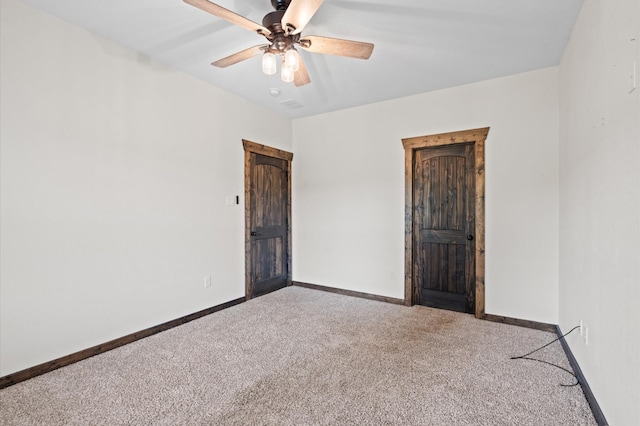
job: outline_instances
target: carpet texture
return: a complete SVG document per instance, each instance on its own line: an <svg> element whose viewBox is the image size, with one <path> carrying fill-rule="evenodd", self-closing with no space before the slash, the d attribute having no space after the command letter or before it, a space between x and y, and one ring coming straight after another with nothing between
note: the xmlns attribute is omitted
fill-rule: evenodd
<svg viewBox="0 0 640 426"><path fill-rule="evenodd" d="M0 391L0 424L7 425L592 425L596 424L580 387L561 387L574 382L574 378L562 370L534 361L508 359L527 352L555 339L555 334L478 320L469 315L417 306L411 308L295 287L289 287L16 385ZM558 342L533 355L539 358L571 369Z"/></svg>

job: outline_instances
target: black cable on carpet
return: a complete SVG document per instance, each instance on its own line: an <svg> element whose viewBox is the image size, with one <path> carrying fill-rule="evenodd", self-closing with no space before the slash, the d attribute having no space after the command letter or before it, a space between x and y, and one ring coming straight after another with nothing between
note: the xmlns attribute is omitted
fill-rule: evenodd
<svg viewBox="0 0 640 426"><path fill-rule="evenodd" d="M576 386L580 383L578 379L574 372L561 366L542 360L534 358L529 358L529 354L530 355L546 347L559 340L563 339L572 332L581 326L576 326L569 331L563 335L548 343L526 354L519 356L509 358L513 360L522 359L540 362L549 365L556 367L572 375L575 379L576 383L568 385L566 384L560 384L560 386L567 387L571 387Z"/></svg>

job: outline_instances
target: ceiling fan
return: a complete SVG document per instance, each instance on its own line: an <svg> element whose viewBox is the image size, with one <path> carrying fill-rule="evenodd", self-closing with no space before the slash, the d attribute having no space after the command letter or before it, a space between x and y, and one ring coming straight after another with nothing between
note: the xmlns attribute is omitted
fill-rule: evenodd
<svg viewBox="0 0 640 426"><path fill-rule="evenodd" d="M296 49L296 45L310 52L335 55L361 59L368 59L373 51L374 45L370 43L325 37L315 36L302 36L301 32L323 2L323 0L270 0L275 10L265 15L261 25L207 0L184 0L184 2L265 37L269 43L251 47L214 62L213 66L224 68L263 53L262 69L265 74L271 75L276 73L276 55L282 56L281 77L284 82L294 82L295 86L302 86L311 82L303 62Z"/></svg>

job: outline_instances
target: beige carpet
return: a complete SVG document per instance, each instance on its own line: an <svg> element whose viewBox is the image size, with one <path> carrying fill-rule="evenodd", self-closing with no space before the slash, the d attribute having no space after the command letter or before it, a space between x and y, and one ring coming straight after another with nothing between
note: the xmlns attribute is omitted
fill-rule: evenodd
<svg viewBox="0 0 640 426"><path fill-rule="evenodd" d="M591 425L595 423L580 387L560 387L573 382L573 377L559 369L538 362L508 359L550 342L555 334L477 320L473 316L417 306L410 308L295 287L290 287L5 389L0 392L0 425L391 425ZM570 368L559 342L533 355Z"/></svg>

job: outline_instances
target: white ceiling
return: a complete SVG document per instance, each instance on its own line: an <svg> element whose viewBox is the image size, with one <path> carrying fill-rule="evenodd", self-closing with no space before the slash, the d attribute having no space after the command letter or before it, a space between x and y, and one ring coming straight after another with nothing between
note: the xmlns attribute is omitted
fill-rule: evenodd
<svg viewBox="0 0 640 426"><path fill-rule="evenodd" d="M376 44L371 59L363 60L301 52L311 78L311 84L297 88L291 83L281 83L279 75L267 76L261 72L260 55L225 69L212 67L211 62L246 48L263 43L264 38L178 0L24 0L32 5L228 91L290 117L302 117L552 66L558 65L583 0L336 0L326 0L304 30L302 35L316 35L370 42ZM218 4L261 24L263 15L273 10L270 0L215 0ZM282 92L276 98L270 95L270 88L277 88Z"/></svg>

